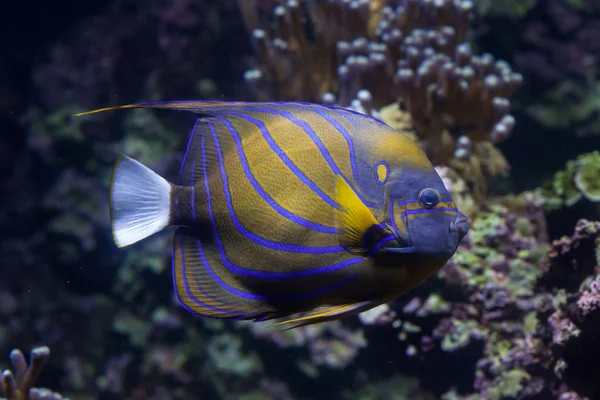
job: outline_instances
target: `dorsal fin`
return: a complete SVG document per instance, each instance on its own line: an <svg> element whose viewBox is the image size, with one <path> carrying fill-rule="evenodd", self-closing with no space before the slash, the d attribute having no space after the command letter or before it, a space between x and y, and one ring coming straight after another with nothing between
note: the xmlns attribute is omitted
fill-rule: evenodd
<svg viewBox="0 0 600 400"><path fill-rule="evenodd" d="M130 104L103 108L76 114L74 116L83 116L103 112L139 108L164 109L184 111L193 113L199 116L191 130L180 170L180 184L190 186L203 179L202 165L204 158L209 171L216 165L216 158L214 146L206 145L203 153L201 150L202 138L211 136L213 130L228 143L231 134L222 123L216 123L213 117L218 115L220 120L227 120L231 127L235 130L238 118L234 115L221 115L228 111L232 111L231 108L242 106L249 107L257 103L208 101L168 101L161 102Z"/></svg>

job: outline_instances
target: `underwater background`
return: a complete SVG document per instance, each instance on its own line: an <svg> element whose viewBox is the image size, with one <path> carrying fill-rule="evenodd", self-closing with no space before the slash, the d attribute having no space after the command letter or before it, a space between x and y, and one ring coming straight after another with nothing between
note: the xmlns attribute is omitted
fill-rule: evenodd
<svg viewBox="0 0 600 400"><path fill-rule="evenodd" d="M202 399L277 400L346 399L369 400L434 399L600 399L600 1L571 0L352 0L118 0L81 2L23 0L2 6L0 73L0 366L5 399ZM284 331L268 324L199 318L185 311L176 301L171 279L171 231L162 232L123 251L116 248L111 235L108 196L112 168L120 153L134 157L167 178L177 176L194 116L143 109L75 118L75 113L116 104L177 99L307 101L339 105L373 116L414 138L432 161L457 204L471 221L471 231L449 263L435 276L392 303L341 320Z"/></svg>

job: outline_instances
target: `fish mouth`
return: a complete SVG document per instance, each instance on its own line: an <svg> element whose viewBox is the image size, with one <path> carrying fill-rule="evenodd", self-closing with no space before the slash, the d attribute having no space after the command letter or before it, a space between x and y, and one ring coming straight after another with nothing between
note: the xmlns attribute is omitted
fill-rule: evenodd
<svg viewBox="0 0 600 400"><path fill-rule="evenodd" d="M449 231L454 234L457 234L459 238L459 241L463 239L467 234L470 228L470 224L468 218L463 214L459 212L455 220L450 224Z"/></svg>

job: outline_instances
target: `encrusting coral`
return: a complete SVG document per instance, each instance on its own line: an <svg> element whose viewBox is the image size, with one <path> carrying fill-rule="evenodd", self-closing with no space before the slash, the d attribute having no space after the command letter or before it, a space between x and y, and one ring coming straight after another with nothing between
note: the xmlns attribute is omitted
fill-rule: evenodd
<svg viewBox="0 0 600 400"><path fill-rule="evenodd" d="M593 152L579 155L576 160L571 160L566 163L565 168L555 173L552 179L547 181L542 187L537 190L538 196L544 200L545 208L550 211L566 206L572 206L584 198L592 202L600 202L600 151Z"/></svg>

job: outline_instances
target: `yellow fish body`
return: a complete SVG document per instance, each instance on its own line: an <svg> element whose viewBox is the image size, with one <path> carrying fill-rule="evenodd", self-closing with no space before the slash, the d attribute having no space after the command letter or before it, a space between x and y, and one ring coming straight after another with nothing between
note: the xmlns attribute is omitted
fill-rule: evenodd
<svg viewBox="0 0 600 400"><path fill-rule="evenodd" d="M93 112L122 108L156 108L188 111L199 115L188 142L178 184L172 184L135 160L124 156L116 163L111 186L111 217L115 242L120 248L137 242L169 226L178 226L174 236L173 257L173 280L180 303L191 312L211 317L260 320L297 316L287 322L316 323L363 311L396 298L416 286L445 264L469 229L467 219L456 207L441 180L424 154L409 138L375 119L340 108L304 103L264 103L184 101L130 105L98 110Z"/></svg>

